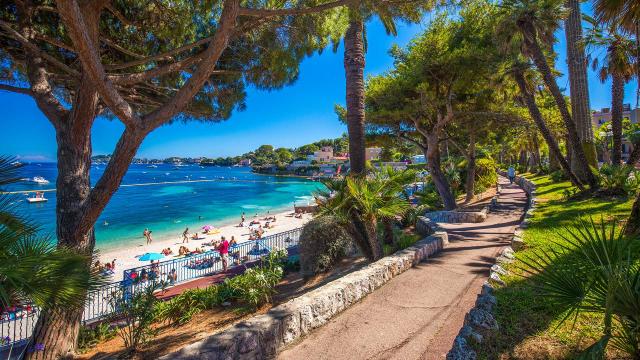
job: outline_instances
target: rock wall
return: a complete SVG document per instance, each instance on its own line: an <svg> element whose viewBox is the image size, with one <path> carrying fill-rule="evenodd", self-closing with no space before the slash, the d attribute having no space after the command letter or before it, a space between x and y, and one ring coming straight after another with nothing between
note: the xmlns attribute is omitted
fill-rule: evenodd
<svg viewBox="0 0 640 360"><path fill-rule="evenodd" d="M424 216L436 222L449 223L480 223L485 221L487 216L488 208L487 206L480 211L459 211L455 210L447 211L439 211L427 212Z"/></svg>
<svg viewBox="0 0 640 360"><path fill-rule="evenodd" d="M306 294L273 308L265 314L257 316L237 324L228 329L185 347L178 351L164 356L159 359L205 359L209 360L220 359L262 359L275 357L279 349L326 323L333 317L357 302L393 278L425 259L441 251L448 242L447 232L436 232L412 246L371 264L360 270L346 275Z"/></svg>

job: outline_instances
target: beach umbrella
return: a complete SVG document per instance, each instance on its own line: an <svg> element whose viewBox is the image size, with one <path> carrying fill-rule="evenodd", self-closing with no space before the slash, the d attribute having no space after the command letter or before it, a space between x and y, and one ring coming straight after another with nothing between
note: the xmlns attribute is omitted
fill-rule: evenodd
<svg viewBox="0 0 640 360"><path fill-rule="evenodd" d="M213 229L215 228L211 225L206 225L202 227L203 230L208 231Z"/></svg>
<svg viewBox="0 0 640 360"><path fill-rule="evenodd" d="M164 255L160 253L145 253L144 255L140 256L139 261L148 261L159 260L165 257L164 256Z"/></svg>

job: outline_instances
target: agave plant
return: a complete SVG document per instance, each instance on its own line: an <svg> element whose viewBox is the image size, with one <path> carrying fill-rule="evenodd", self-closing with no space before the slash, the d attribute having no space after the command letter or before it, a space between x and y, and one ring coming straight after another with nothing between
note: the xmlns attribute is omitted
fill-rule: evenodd
<svg viewBox="0 0 640 360"><path fill-rule="evenodd" d="M34 304L41 307L46 307L54 305L79 306L83 304L88 290L101 284L104 280L93 270L88 270L91 258L54 245L54 241L39 234L39 227L18 213L12 195L0 192L0 312L10 307L26 304ZM14 165L14 159L7 157L0 157L0 186L5 186L18 181L19 165Z"/></svg>
<svg viewBox="0 0 640 360"><path fill-rule="evenodd" d="M378 220L392 219L408 210L410 205L403 196L404 186L415 180L415 172L409 170L403 171L394 171L390 169L383 169L375 172L369 177L334 179L323 181L326 189L315 194L322 215L332 215L342 224L366 257L373 261L383 256L382 244L378 238L377 230Z"/></svg>
<svg viewBox="0 0 640 360"><path fill-rule="evenodd" d="M553 241L554 247L523 258L525 272L531 275L545 300L553 304L555 308L567 310L561 324L584 313L598 313L603 316L604 326L601 338L585 350L578 358L585 359L603 359L608 346L628 354L634 359L640 359L640 256L633 238L623 236L624 232L614 221L609 222L601 221L597 225L592 219L588 220L579 219L574 226L566 229L566 235L558 234L562 241Z"/></svg>

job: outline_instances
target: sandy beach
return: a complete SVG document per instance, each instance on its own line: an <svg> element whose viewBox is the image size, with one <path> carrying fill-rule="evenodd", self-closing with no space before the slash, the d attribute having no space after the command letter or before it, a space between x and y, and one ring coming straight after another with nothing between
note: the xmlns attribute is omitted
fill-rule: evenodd
<svg viewBox="0 0 640 360"><path fill-rule="evenodd" d="M101 263L110 262L115 259L116 269L113 279L115 281L121 280L123 270L135 267L149 264L149 261L140 261L136 258L148 252L160 252L166 248L171 248L174 255L177 255L179 247L184 245L191 250L201 246L205 249L210 249L211 247L201 245L219 239L224 236L229 240L233 235L239 243L248 241L250 233L249 226L240 227L236 224L217 227L220 232L210 235L203 234L201 228L189 228L190 235L197 231L199 236L198 240L189 239L188 243L183 243L181 234L159 237L157 240L154 235L152 244L147 245L146 240L142 235L143 228L141 228L139 240L138 238L129 246L111 250L103 250L98 253L98 257ZM276 216L275 228L265 229L264 236L268 236L274 234L297 228L302 226L312 218L312 214L304 214L301 219L295 218L292 211L267 214L266 213L260 214L256 217L247 215L246 224L255 219L260 221L264 228L265 222L263 219L267 216ZM169 260L173 258L172 254L160 261Z"/></svg>

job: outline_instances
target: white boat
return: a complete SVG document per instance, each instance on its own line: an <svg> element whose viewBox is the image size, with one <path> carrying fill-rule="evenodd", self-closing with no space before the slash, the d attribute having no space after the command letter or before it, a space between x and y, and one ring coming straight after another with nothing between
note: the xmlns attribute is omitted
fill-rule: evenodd
<svg viewBox="0 0 640 360"><path fill-rule="evenodd" d="M30 203L34 203L45 202L49 200L44 197L44 192L37 191L34 197L27 198L27 201Z"/></svg>
<svg viewBox="0 0 640 360"><path fill-rule="evenodd" d="M35 176L37 177L33 177L32 181L39 184L49 184L49 181L44 178L40 176Z"/></svg>

